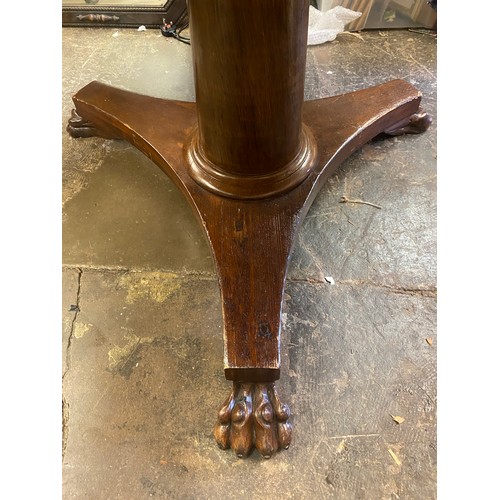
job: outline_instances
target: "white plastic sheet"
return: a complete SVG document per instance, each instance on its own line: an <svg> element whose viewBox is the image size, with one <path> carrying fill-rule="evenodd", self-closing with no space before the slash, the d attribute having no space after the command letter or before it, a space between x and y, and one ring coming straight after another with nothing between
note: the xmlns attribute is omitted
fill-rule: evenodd
<svg viewBox="0 0 500 500"><path fill-rule="evenodd" d="M337 6L332 9L322 12L310 5L309 16L308 39L308 45L317 45L334 40L338 34L344 31L344 26L360 17L363 14L340 6Z"/></svg>

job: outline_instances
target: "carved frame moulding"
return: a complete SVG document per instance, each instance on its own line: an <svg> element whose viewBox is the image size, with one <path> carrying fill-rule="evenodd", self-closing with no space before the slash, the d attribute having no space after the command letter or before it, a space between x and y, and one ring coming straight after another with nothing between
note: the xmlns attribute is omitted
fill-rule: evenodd
<svg viewBox="0 0 500 500"><path fill-rule="evenodd" d="M62 12L62 27L116 27L135 28L142 26L158 28L163 25L163 19L171 17L165 21L175 20L177 24L187 22L186 3L173 0L148 5L144 2L140 5L126 2L121 5L106 5L106 1L80 2L63 1Z"/></svg>

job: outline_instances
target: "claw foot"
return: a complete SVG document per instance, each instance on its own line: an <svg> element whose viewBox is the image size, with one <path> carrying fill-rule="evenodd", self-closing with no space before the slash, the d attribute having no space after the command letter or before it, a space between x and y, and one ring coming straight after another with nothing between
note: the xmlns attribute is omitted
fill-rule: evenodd
<svg viewBox="0 0 500 500"><path fill-rule="evenodd" d="M68 121L66 129L73 138L86 138L96 136L98 135L97 131L91 122L86 121L73 109L71 112L71 117Z"/></svg>
<svg viewBox="0 0 500 500"><path fill-rule="evenodd" d="M406 134L417 134L425 132L429 127L432 122L432 118L424 111L420 107L418 111L409 117L393 125L391 128L384 131L384 134L392 136L396 136Z"/></svg>
<svg viewBox="0 0 500 500"><path fill-rule="evenodd" d="M93 123L81 117L74 108L71 112L71 116L67 124L66 129L70 136L74 138L79 138L100 137L108 139L117 139L121 137L107 130L98 127Z"/></svg>
<svg viewBox="0 0 500 500"><path fill-rule="evenodd" d="M273 383L242 383L234 382L231 394L218 411L218 419L214 429L214 434L216 441L220 448L225 449L232 448L239 458L247 457L255 447L264 458L269 458L281 449L288 449L291 441L292 426L289 421L290 413L288 406L280 401Z"/></svg>

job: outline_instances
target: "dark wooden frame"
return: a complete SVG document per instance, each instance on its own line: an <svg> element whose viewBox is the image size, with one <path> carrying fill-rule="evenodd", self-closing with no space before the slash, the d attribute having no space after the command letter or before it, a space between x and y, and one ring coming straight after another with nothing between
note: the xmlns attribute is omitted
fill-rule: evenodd
<svg viewBox="0 0 500 500"><path fill-rule="evenodd" d="M62 6L62 27L94 27L98 26L109 27L125 27L136 28L142 25L149 27L159 27L163 25L163 20L172 8L173 0L167 0L162 7L121 6L109 7L95 5L73 6ZM171 15L177 17L176 11L173 9ZM169 21L178 19L165 19Z"/></svg>

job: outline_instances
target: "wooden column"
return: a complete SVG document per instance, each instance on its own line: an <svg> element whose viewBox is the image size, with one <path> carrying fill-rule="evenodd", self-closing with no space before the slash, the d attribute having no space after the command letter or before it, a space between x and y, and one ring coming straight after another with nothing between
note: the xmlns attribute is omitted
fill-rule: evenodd
<svg viewBox="0 0 500 500"><path fill-rule="evenodd" d="M316 154L314 139L302 122L302 114L305 74L309 0L189 0L189 9L198 120L198 127L192 136L189 151L191 175L200 184L216 193L235 198L264 198L290 190L303 180L314 165Z"/></svg>

